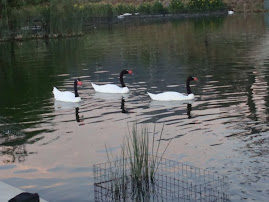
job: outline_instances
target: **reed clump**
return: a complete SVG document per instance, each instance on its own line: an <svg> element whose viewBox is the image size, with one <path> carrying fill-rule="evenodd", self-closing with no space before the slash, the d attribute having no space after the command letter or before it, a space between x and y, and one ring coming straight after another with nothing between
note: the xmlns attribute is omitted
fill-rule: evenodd
<svg viewBox="0 0 269 202"><path fill-rule="evenodd" d="M138 124L134 124L132 128L129 132L125 137L125 141L121 147L121 152L120 156L116 158L116 161L113 160L114 163L111 178L109 181L111 181L111 189L113 193L113 197L118 200L127 196L127 188L131 186L132 188L132 194L134 198L138 197L143 196L143 199L149 193L150 183L154 185L155 179L155 175L158 170L159 165L161 160L171 141L168 142L163 152L159 153L161 139L163 134L164 124L160 132L158 140L155 138L158 134L156 131L156 125L154 126L152 139L149 137L151 133L147 127L138 128ZM107 149L107 154L109 162L112 162L109 153ZM158 144L156 145L155 141L158 141Z"/></svg>

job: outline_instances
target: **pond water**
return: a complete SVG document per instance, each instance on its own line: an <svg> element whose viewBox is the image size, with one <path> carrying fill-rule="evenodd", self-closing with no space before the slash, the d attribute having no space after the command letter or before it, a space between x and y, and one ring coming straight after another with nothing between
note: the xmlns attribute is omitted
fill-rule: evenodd
<svg viewBox="0 0 269 202"><path fill-rule="evenodd" d="M0 88L1 92L0 107L1 120L26 136L7 143L3 136L0 140L0 180L29 192L37 192L43 198L49 201L94 201L93 165L107 161L106 146L116 155L120 152L120 146L129 128L136 122L153 130L155 124L158 132L165 124L160 151L164 151L167 141L171 142L164 156L169 159L210 170L229 177L231 200L267 201L269 194L268 182L269 178L269 143L269 97L268 93L269 71L269 19L267 15L235 15L222 17L207 17L196 19L179 19L136 22L110 26L98 27L85 36L77 38L67 38L47 41L41 40L7 43L0 43ZM164 91L177 91L185 93L185 82L188 75L196 76L199 80L190 84L196 100L192 103L151 101L146 92L156 93ZM119 72L123 69L133 69L134 75L125 75L124 80L126 85L130 90L129 94L124 95L126 113L122 113L121 107L122 95L115 94L111 95L95 93L90 82L99 84L112 83L119 84ZM84 86L77 89L82 100L81 104L65 104L54 101L52 91L53 85L62 90L73 90L74 78L80 78Z"/></svg>

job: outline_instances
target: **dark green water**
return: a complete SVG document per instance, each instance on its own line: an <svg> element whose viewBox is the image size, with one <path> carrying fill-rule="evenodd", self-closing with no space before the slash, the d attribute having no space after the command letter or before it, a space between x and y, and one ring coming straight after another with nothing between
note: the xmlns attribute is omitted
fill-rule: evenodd
<svg viewBox="0 0 269 202"><path fill-rule="evenodd" d="M115 153L120 152L120 145L128 129L127 125L135 121L145 124L151 129L156 122L158 130L165 124L163 142L173 139L164 157L202 168L207 168L229 177L231 197L232 201L247 200L266 201L269 193L268 186L268 141L269 98L268 93L269 71L269 46L268 17L263 15L234 15L234 16L179 20L130 23L105 27L97 27L91 34L78 38L70 38L46 41L42 40L7 43L0 43L0 90L1 94L0 107L1 120L26 135L21 138L10 141L0 137L0 180L30 192L38 192L41 197L49 201L94 201L92 165L107 161L105 145L109 145ZM198 76L198 83L193 82L191 87L196 99L190 107L185 103L152 102L146 92L178 91L185 93L185 80L188 75ZM91 82L102 84L107 83L119 83L118 76L121 69L133 69L134 75L125 76L125 82L131 92L124 97L126 109L131 113L121 113L121 96L96 94L91 86ZM55 102L52 93L53 86L57 86L60 90L73 90L73 80L78 77L82 80L84 86L78 89L83 102L77 105L69 105Z"/></svg>

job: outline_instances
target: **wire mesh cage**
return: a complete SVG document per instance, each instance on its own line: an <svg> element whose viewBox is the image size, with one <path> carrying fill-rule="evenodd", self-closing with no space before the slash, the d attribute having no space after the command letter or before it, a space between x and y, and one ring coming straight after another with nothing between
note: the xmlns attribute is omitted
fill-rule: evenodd
<svg viewBox="0 0 269 202"><path fill-rule="evenodd" d="M101 164L94 165L94 177L95 181L94 185L95 195L95 201L175 201L229 201L228 178L224 176L199 168L191 166L167 159L149 155L148 161L140 168L143 174L137 175L133 159L129 158L121 159Z"/></svg>
<svg viewBox="0 0 269 202"><path fill-rule="evenodd" d="M7 142L11 142L25 137L25 135L18 126L15 125L17 124L13 124L12 121L11 121L4 117L0 116L0 144Z"/></svg>

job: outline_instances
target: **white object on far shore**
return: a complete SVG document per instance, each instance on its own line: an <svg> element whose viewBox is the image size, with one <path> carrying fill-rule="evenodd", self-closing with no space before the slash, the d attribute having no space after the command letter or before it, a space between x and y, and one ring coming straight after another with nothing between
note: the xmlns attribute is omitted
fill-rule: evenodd
<svg viewBox="0 0 269 202"><path fill-rule="evenodd" d="M233 15L234 13L233 9L228 11L228 15Z"/></svg>

